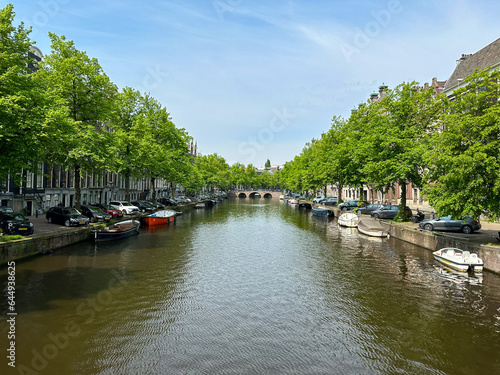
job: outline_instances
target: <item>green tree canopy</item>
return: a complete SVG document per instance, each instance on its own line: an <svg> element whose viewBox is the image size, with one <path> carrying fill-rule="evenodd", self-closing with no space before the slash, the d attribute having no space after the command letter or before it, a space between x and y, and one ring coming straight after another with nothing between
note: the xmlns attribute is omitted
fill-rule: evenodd
<svg viewBox="0 0 500 375"><path fill-rule="evenodd" d="M465 80L466 85L454 92L454 98L449 109L440 122L436 123L432 134L430 146L425 156L429 167L426 177L431 182L424 187L424 192L430 203L441 216L449 214L458 218L468 215L478 217L486 211L491 219L498 219L500 207L500 106L498 99L500 74L498 70L492 71L477 71Z"/></svg>
<svg viewBox="0 0 500 375"><path fill-rule="evenodd" d="M32 29L27 30L22 23L17 27L13 26L14 11L12 5L8 5L0 11L0 151L0 178L5 179L10 172L16 177L22 168L32 170L36 168L37 162L42 161L43 148L42 143L43 121L44 115L43 111L45 100L43 95L32 75L33 58L30 54L30 48L34 43L28 38Z"/></svg>
<svg viewBox="0 0 500 375"><path fill-rule="evenodd" d="M74 173L75 195L75 206L79 208L81 197L80 179L82 170L106 169L108 156L113 155L111 137L105 124L111 117L113 106L113 99L116 93L116 87L104 73L96 58L88 58L86 53L75 48L74 43L52 33L48 33L52 41L51 52L41 63L41 68L37 73L37 77L43 85L48 95L59 97L60 113L65 113L66 118L62 118L60 123L52 123L51 134L57 134L57 138L52 145L50 152L53 161L72 169Z"/></svg>

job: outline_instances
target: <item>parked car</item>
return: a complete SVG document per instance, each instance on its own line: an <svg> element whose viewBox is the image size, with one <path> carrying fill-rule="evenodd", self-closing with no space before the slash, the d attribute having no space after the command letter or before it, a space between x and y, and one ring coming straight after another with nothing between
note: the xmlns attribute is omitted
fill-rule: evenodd
<svg viewBox="0 0 500 375"><path fill-rule="evenodd" d="M318 203L322 200L327 199L325 198L328 198L323 195L319 195L312 199L312 203Z"/></svg>
<svg viewBox="0 0 500 375"><path fill-rule="evenodd" d="M131 204L138 207L141 212L150 213L154 212L156 209L156 207L149 202L144 200L140 200L138 201L132 201Z"/></svg>
<svg viewBox="0 0 500 375"><path fill-rule="evenodd" d="M328 197L319 201L319 204L327 206L336 206L338 202L338 198L336 197Z"/></svg>
<svg viewBox="0 0 500 375"><path fill-rule="evenodd" d="M160 197L159 202L166 206L176 206L177 204L178 203L169 198L161 198Z"/></svg>
<svg viewBox="0 0 500 375"><path fill-rule="evenodd" d="M343 211L348 211L358 207L358 202L360 201L354 200L350 200L343 202L338 205L338 208ZM365 206L366 204L366 202L362 202L360 206Z"/></svg>
<svg viewBox="0 0 500 375"><path fill-rule="evenodd" d="M442 217L428 220L425 220L419 223L419 228L430 231L432 230L445 231L460 231L464 233L469 234L473 232L481 229L481 225L479 221L475 219L470 216L467 216L463 219L452 219L450 215Z"/></svg>
<svg viewBox="0 0 500 375"><path fill-rule="evenodd" d="M81 206L80 209L83 215L87 216L90 220L90 222L108 222L111 220L112 216L111 214L104 212L101 208L94 206Z"/></svg>
<svg viewBox="0 0 500 375"><path fill-rule="evenodd" d="M122 218L123 216L123 212L120 210L108 204L93 204L93 206L100 208L100 209L109 214L113 217L111 218Z"/></svg>
<svg viewBox="0 0 500 375"><path fill-rule="evenodd" d="M381 204L369 204L369 205L362 207L358 208L356 212L360 214L370 214L374 211L379 209L383 207L383 205Z"/></svg>
<svg viewBox="0 0 500 375"><path fill-rule="evenodd" d="M138 207L133 205L129 202L125 201L110 201L110 205L111 205L120 210L124 214L131 214L140 212Z"/></svg>
<svg viewBox="0 0 500 375"><path fill-rule="evenodd" d="M150 204L154 206L156 210L161 210L165 209L165 206L162 204L156 201L148 201Z"/></svg>
<svg viewBox="0 0 500 375"><path fill-rule="evenodd" d="M0 211L0 229L2 229L3 233L12 235L16 234L25 235L31 235L34 231L34 227L32 223L23 215L19 213L10 212L6 212Z"/></svg>
<svg viewBox="0 0 500 375"><path fill-rule="evenodd" d="M74 208L62 207L50 207L46 214L46 217L49 223L56 223L63 224L66 226L72 226L89 225L89 218L81 214L81 212Z"/></svg>
<svg viewBox="0 0 500 375"><path fill-rule="evenodd" d="M397 205L386 205L374 211L372 211L370 215L375 218L386 219L394 219L399 212L399 206ZM413 215L413 214L410 208L406 206L405 209L409 218Z"/></svg>
<svg viewBox="0 0 500 375"><path fill-rule="evenodd" d="M0 206L0 212L12 213L14 212L12 208L5 206Z"/></svg>

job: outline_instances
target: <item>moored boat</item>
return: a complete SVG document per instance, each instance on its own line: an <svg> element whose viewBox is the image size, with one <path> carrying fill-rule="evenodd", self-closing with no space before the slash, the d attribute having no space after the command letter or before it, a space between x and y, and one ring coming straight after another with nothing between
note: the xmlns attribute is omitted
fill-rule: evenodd
<svg viewBox="0 0 500 375"><path fill-rule="evenodd" d="M388 231L387 231L382 227L373 225L369 225L362 220L359 220L357 224L358 231L363 234L374 237L387 237L388 235Z"/></svg>
<svg viewBox="0 0 500 375"><path fill-rule="evenodd" d="M106 227L102 229L96 230L94 237L96 242L115 240L124 238L129 237L133 235L138 234L138 230L140 226L140 222L136 220L125 220Z"/></svg>
<svg viewBox="0 0 500 375"><path fill-rule="evenodd" d="M316 207L312 207L311 210L312 213L317 216L328 217L333 217L334 215L334 214L333 210L330 209L325 207L317 206Z"/></svg>
<svg viewBox="0 0 500 375"><path fill-rule="evenodd" d="M356 214L351 212L341 214L338 218L338 224L345 227L357 227L359 218Z"/></svg>
<svg viewBox="0 0 500 375"><path fill-rule="evenodd" d="M298 201L300 202L295 205L299 208L311 209L312 208L312 204L309 202L302 202Z"/></svg>
<svg viewBox="0 0 500 375"><path fill-rule="evenodd" d="M176 212L172 210L161 210L142 218L143 225L144 224L150 226L167 224L174 221L175 220Z"/></svg>
<svg viewBox="0 0 500 375"><path fill-rule="evenodd" d="M456 248L449 247L447 248L443 248L434 252L433 251L434 259L450 268L463 272L467 272L469 270L476 272L482 272L484 265L482 259L477 256L477 254L466 251Z"/></svg>

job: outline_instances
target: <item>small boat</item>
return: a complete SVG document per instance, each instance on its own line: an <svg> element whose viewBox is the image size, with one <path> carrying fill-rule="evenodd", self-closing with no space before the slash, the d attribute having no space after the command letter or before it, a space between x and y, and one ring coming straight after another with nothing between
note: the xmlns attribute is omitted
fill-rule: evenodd
<svg viewBox="0 0 500 375"><path fill-rule="evenodd" d="M205 208L206 206L205 202L198 202L194 207L194 208L199 209L201 208Z"/></svg>
<svg viewBox="0 0 500 375"><path fill-rule="evenodd" d="M312 204L309 202L301 202L299 201L296 206L299 208L310 209L312 208Z"/></svg>
<svg viewBox="0 0 500 375"><path fill-rule="evenodd" d="M334 215L334 214L333 210L330 209L325 207L317 206L316 207L312 207L311 210L312 213L317 216L329 217L333 217Z"/></svg>
<svg viewBox="0 0 500 375"><path fill-rule="evenodd" d="M298 200L294 198L290 199L288 201L289 204L297 204L298 202Z"/></svg>
<svg viewBox="0 0 500 375"><path fill-rule="evenodd" d="M469 270L476 272L482 272L484 265L482 259L477 256L477 254L466 251L456 248L449 247L447 248L443 248L437 251L433 252L434 259L450 268L463 272L467 272Z"/></svg>
<svg viewBox="0 0 500 375"><path fill-rule="evenodd" d="M356 214L351 212L341 214L338 218L338 223L340 226L349 227L353 227L351 228L357 227L359 218Z"/></svg>
<svg viewBox="0 0 500 375"><path fill-rule="evenodd" d="M363 220L359 220L357 224L358 231L363 234L374 237L388 237L388 231L386 231L383 227L372 225L367 225Z"/></svg>
<svg viewBox="0 0 500 375"><path fill-rule="evenodd" d="M138 230L140 226L140 222L136 220L125 220L95 231L95 241L97 242L113 240L125 238L133 235L138 234Z"/></svg>
<svg viewBox="0 0 500 375"><path fill-rule="evenodd" d="M174 221L176 215L176 211L170 210L161 210L142 218L143 225L144 224L150 226L167 224Z"/></svg>

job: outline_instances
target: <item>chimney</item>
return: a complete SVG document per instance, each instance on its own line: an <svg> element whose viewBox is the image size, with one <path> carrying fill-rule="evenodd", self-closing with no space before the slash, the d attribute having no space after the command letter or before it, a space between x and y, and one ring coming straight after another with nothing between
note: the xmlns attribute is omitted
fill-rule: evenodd
<svg viewBox="0 0 500 375"><path fill-rule="evenodd" d="M457 61L457 65L458 65L462 62L466 60L469 57L473 55L471 54L462 54L460 58Z"/></svg>

